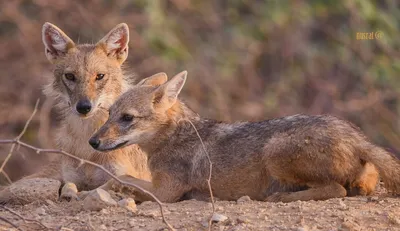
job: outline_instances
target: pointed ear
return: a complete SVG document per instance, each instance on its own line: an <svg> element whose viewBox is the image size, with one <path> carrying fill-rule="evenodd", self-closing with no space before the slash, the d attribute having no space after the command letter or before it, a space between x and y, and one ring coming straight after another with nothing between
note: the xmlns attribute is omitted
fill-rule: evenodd
<svg viewBox="0 0 400 231"><path fill-rule="evenodd" d="M121 23L116 26L105 36L95 45L103 47L108 56L117 59L117 61L121 64L125 61L128 55L129 32L129 29L126 23Z"/></svg>
<svg viewBox="0 0 400 231"><path fill-rule="evenodd" d="M157 88L154 94L154 97L153 102L155 107L160 106L169 108L173 106L175 103L179 94L181 91L185 83L187 76L187 71L182 71L184 72L181 72L175 76L169 81Z"/></svg>
<svg viewBox="0 0 400 231"><path fill-rule="evenodd" d="M56 26L50 23L47 22L43 25L42 30L42 39L45 46L45 52L46 56L51 63L53 63L58 59L66 54L71 48L75 47L75 45L73 41L60 29Z"/></svg>
<svg viewBox="0 0 400 231"><path fill-rule="evenodd" d="M150 86L159 86L163 84L167 81L168 78L167 75L163 72L159 73L158 73L146 78L141 80L137 85L137 86L141 86L145 85Z"/></svg>

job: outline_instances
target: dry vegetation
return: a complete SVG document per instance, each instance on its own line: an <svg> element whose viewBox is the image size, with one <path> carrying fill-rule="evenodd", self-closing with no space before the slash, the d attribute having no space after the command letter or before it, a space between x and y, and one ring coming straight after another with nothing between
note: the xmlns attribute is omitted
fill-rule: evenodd
<svg viewBox="0 0 400 231"><path fill-rule="evenodd" d="M130 55L125 65L141 78L163 70L170 76L183 70L188 70L190 77L181 97L196 111L205 116L225 120L256 120L300 113L314 114L329 113L348 119L358 125L373 141L400 156L400 103L399 99L400 49L399 31L400 25L400 4L397 0L283 1L273 0L267 1L245 0L225 1L203 1L177 0L161 1L61 0L57 1L41 0L0 1L0 67L2 71L0 78L0 138L17 137L32 111L37 98L42 98L41 111L33 120L22 140L43 148L55 148L52 138L57 122L57 112L51 110L52 102L44 99L40 89L52 76L51 67L45 57L41 36L41 27L46 20L56 24L72 38L82 43L96 41L119 22L126 22L130 28ZM17 148L13 157L5 168L13 181L46 163L47 157ZM356 40L356 32L382 32L382 38L370 40ZM10 146L0 146L0 160L5 159ZM269 207L266 212L287 211ZM0 183L6 184L6 179L1 178Z"/></svg>

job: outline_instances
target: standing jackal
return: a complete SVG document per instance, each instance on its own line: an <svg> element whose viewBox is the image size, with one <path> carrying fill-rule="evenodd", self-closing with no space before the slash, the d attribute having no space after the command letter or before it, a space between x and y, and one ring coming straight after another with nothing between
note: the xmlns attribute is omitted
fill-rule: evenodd
<svg viewBox="0 0 400 231"><path fill-rule="evenodd" d="M89 141L96 150L108 151L136 144L147 154L149 166L153 177L151 183L128 176L124 179L137 184L154 193L163 202L174 202L194 193L208 195L207 180L209 172L209 162L198 136L189 121L193 123L202 139L213 164L211 184L214 195L222 200L234 200L246 194L255 200L278 201L288 202L299 200L322 200L349 195L367 195L374 191L378 178L378 169L387 188L400 194L400 162L395 157L369 142L359 129L350 123L329 115L310 116L306 115L297 115L257 122L240 122L229 124L201 118L182 103L177 98L185 82L187 73L183 72L160 86L137 86L122 95L110 108L110 117L100 130ZM138 200L148 200L148 197L137 192Z"/></svg>
<svg viewBox="0 0 400 231"><path fill-rule="evenodd" d="M123 23L118 25L96 44L75 44L61 29L49 23L44 23L42 33L46 57L54 66L54 78L44 91L47 96L55 99L57 103L56 107L62 118L60 122L61 126L56 135L57 144L59 148L78 157L92 161L103 166L116 175L129 175L150 181L151 175L148 169L146 155L135 145L114 151L107 155L97 151L90 146L87 141L93 134L108 118L107 110L116 99L130 87L128 80L121 67L128 55L129 30L127 25ZM27 178L41 177L54 178L62 181L75 183L79 190L89 190L100 186L109 180L109 176L99 169L85 164L81 166L79 162L63 157L61 161L54 164ZM7 201L8 194L0 194L0 200Z"/></svg>

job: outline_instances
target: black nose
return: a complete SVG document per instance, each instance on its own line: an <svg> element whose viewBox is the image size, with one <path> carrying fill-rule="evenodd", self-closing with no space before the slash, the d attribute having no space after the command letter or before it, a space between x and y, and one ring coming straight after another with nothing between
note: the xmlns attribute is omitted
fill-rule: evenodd
<svg viewBox="0 0 400 231"><path fill-rule="evenodd" d="M78 102L76 106L76 110L81 114L85 115L90 112L90 111L92 107L91 103L89 102L91 101L84 99L86 100L82 100Z"/></svg>
<svg viewBox="0 0 400 231"><path fill-rule="evenodd" d="M89 143L92 147L96 149L97 148L98 148L100 144L100 140L95 138L91 138L89 141Z"/></svg>

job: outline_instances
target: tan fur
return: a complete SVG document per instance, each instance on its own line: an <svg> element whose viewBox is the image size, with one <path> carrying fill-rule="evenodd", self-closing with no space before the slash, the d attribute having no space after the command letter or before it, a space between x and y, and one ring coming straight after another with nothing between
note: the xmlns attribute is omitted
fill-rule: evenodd
<svg viewBox="0 0 400 231"><path fill-rule="evenodd" d="M297 115L257 122L243 122L229 124L207 119L203 119L186 107L177 97L186 80L186 72L182 72L161 86L137 86L122 95L110 108L110 117L91 139L99 141L98 150L106 151L137 144L146 152L153 178L151 183L131 176L124 176L125 180L135 183L154 193L163 202L173 202L188 198L192 195L209 195L206 179L208 179L209 165L206 154L196 132L188 121L192 122L197 129L213 164L213 173L211 181L214 196L224 200L235 200L242 196L247 195L256 200L277 201L289 202L299 200L322 200L350 195L367 195L373 192L380 173L387 189L400 194L400 161L390 154L369 142L359 129L348 122L329 115ZM136 200L150 200L148 196L136 192Z"/></svg>
<svg viewBox="0 0 400 231"><path fill-rule="evenodd" d="M54 78L44 90L45 94L57 101L56 107L61 117L60 127L56 135L57 147L76 156L102 165L116 175L130 175L142 179L151 180L151 175L147 165L147 157L136 145L116 150L106 154L97 151L89 145L88 140L92 135L108 118L108 107L124 92L130 87L128 80L129 76L125 76L121 67L128 54L128 46L129 36L127 24L119 24L113 29L101 40L96 44L76 44L63 32L58 27L46 22L43 27L43 41L45 45L45 53L50 62L54 64ZM57 165L52 165L27 178L40 177L48 177L76 184L79 190L91 190L104 184L111 178L101 170L86 164L80 166L78 162L63 156ZM77 103L85 98L93 107L85 116L77 112ZM72 73L75 77L75 81L67 80L66 73ZM100 74L104 74L104 78L99 80L95 78ZM2 199L0 193L0 200L6 201L8 199ZM163 78L162 73L159 78Z"/></svg>

